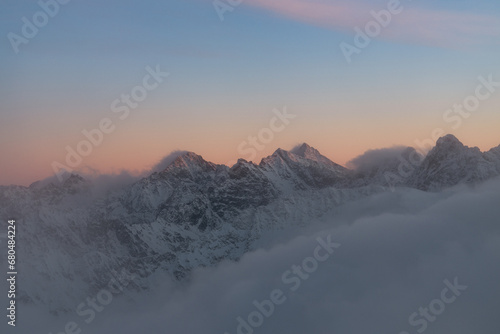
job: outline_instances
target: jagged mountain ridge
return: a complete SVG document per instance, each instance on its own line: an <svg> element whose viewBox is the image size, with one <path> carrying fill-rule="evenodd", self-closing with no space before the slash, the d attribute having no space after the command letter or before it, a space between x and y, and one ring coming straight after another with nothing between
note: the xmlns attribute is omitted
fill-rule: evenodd
<svg viewBox="0 0 500 334"><path fill-rule="evenodd" d="M446 135L438 140L435 147L430 151L422 163L416 168L415 172L411 175L408 185L418 189L436 191L451 186L462 183L471 183L480 182L496 176L500 175L500 146L483 153L476 147L471 148L464 145L453 135Z"/></svg>
<svg viewBox="0 0 500 334"><path fill-rule="evenodd" d="M53 310L74 308L71 302L95 292L109 280L109 273L118 268L126 268L137 275L136 285L138 289L148 288L148 278L156 272L167 273L179 279L187 276L192 269L202 266L213 266L225 259L236 260L251 249L252 242L258 239L263 232L307 223L343 203L386 190L386 173L399 173L400 185L426 190L437 190L463 182L477 182L500 174L500 146L484 153L475 148L464 147L454 136L447 136L440 139L435 147L411 173L400 173L401 160L409 159L414 149L405 150L400 159L388 162L372 170L352 171L334 163L306 144L289 152L281 149L261 161L259 165L241 159L232 167L210 163L191 151L181 155L163 170L152 174L103 198L93 199L91 182L77 175L71 175L61 184L39 182L27 187L0 187L0 215L5 218L15 217L21 222L19 239L24 245L20 250L20 256L25 259L20 265L26 274L22 276L22 301L48 304ZM88 288L74 289L75 284ZM54 287L53 280L60 282Z"/></svg>

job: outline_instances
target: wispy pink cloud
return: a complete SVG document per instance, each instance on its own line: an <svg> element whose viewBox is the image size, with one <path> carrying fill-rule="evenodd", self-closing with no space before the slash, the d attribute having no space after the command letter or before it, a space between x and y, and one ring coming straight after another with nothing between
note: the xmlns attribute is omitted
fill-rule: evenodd
<svg viewBox="0 0 500 334"><path fill-rule="evenodd" d="M418 7L416 3L402 0L401 4L404 9L400 14L394 16L391 23L380 36L382 38L404 42L418 43L452 47L468 46L486 43L492 43L493 37L500 37L500 18L492 15L457 12ZM353 28L357 26L363 28L366 23L373 19L370 15L370 11L378 11L386 8L388 2L367 3L366 1L346 0L327 1L323 0L245 0L245 5L264 9L291 19L332 29L348 32L353 32Z"/></svg>

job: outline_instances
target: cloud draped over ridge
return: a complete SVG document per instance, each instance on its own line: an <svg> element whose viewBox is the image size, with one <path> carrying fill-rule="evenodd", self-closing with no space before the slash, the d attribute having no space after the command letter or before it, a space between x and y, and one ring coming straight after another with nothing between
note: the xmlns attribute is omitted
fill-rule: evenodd
<svg viewBox="0 0 500 334"><path fill-rule="evenodd" d="M376 167L386 165L388 161L397 160L402 154L408 148L403 146L396 146L394 147L369 150L362 154L351 160L347 163L347 167L357 170L361 171L365 171L370 170Z"/></svg>
<svg viewBox="0 0 500 334"><path fill-rule="evenodd" d="M188 152L186 151L180 150L176 150L164 157L152 168L150 172L160 172L166 169L170 164L174 162L176 158Z"/></svg>
<svg viewBox="0 0 500 334"><path fill-rule="evenodd" d="M161 172L179 156L187 152L187 151L176 150L165 156L150 169L145 170L141 172L135 171L122 170L117 173L102 173L99 171L88 167L80 168L79 170L72 173L67 172L62 175L62 179L60 181L57 176L53 175L32 184L41 187L51 184L60 185L73 174L80 175L91 182L93 191L95 195L102 196L107 194L110 192L119 190L136 182L142 177L146 177L155 172Z"/></svg>

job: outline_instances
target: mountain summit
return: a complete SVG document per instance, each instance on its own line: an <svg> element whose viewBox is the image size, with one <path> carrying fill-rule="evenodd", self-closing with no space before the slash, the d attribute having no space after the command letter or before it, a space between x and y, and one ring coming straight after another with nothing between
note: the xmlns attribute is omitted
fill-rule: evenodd
<svg viewBox="0 0 500 334"><path fill-rule="evenodd" d="M453 135L452 134L448 134L438 139L436 143L436 148L443 149L461 149L465 147L461 141Z"/></svg>
<svg viewBox="0 0 500 334"><path fill-rule="evenodd" d="M192 172L208 171L215 170L216 165L203 159L203 157L199 155L192 152L186 152L175 159L171 164L166 167L165 171L167 171L178 168L182 169L186 169Z"/></svg>
<svg viewBox="0 0 500 334"><path fill-rule="evenodd" d="M421 164L410 177L409 185L419 189L426 190L437 191L447 187L463 183L474 183L479 182L500 175L500 161L491 158L492 156L491 151L483 153L479 148L466 146L453 135L449 134L438 139L435 146L427 155Z"/></svg>
<svg viewBox="0 0 500 334"><path fill-rule="evenodd" d="M302 143L304 144L297 146L293 149L290 152L304 158L315 161L323 163L332 163L332 161L324 156L316 149L310 146L306 143Z"/></svg>

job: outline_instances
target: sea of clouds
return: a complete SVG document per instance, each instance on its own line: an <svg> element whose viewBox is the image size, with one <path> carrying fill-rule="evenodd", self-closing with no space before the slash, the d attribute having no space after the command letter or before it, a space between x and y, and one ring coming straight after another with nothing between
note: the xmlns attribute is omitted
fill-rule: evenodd
<svg viewBox="0 0 500 334"><path fill-rule="evenodd" d="M436 333L443 334L500 334L500 178L476 186L460 186L437 193L429 193L406 188L380 194L341 206L320 221L308 222L307 227L270 233L254 244L254 250L236 262L224 262L216 267L196 270L187 282L173 282L162 274L151 278L149 291L137 292L131 284L88 324L74 312L52 315L25 305L18 309L18 333L65 333L64 325L72 320L79 324L80 333L98 334L111 333L233 334L244 333L330 334L334 333L347 334L382 333L391 334ZM324 246L329 242L336 245L331 252ZM300 276L292 270L301 267Z"/></svg>

